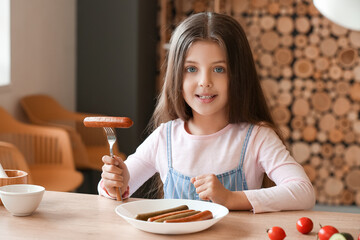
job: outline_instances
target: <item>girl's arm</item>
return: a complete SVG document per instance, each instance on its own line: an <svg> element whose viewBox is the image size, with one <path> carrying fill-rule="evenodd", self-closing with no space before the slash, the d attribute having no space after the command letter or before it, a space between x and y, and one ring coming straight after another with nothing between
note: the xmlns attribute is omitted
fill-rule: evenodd
<svg viewBox="0 0 360 240"><path fill-rule="evenodd" d="M103 157L104 164L103 168L102 177L98 185L98 191L100 195L110 198L114 198L115 194L115 187L122 187L123 196L124 198L132 194L144 183L157 172L155 165L155 161L157 154L157 150L158 142L161 137L159 137L159 130L157 129L138 147L135 153L131 155L123 162L116 159L112 159L108 156Z"/></svg>
<svg viewBox="0 0 360 240"><path fill-rule="evenodd" d="M245 194L252 206L254 213L275 211L288 210L296 210L309 209L313 207L315 203L315 195L313 187L302 166L295 161L280 139L272 129L263 127L260 127L256 133L254 134L249 154L250 160L249 164L256 164L255 168L260 171L265 172L271 180L275 182L276 186L275 187L244 191ZM245 175L250 173L246 172Z"/></svg>
<svg viewBox="0 0 360 240"><path fill-rule="evenodd" d="M283 183L275 187L262 189L241 191L229 191L223 186L214 174L205 174L192 179L192 182L196 188L197 192L201 200L211 200L211 201L225 206L231 210L253 210L254 213L288 210L299 210L312 208L314 203L314 196L312 186L305 182L302 182L295 179L287 183Z"/></svg>
<svg viewBox="0 0 360 240"><path fill-rule="evenodd" d="M235 191L233 192L226 189L220 182L214 174L204 174L191 179L200 198L204 200L210 200L216 203L222 204L231 210L251 210L255 213L286 210L296 210L312 208L315 202L315 195L312 185L302 167L291 156L282 142L272 129L264 128L255 128L258 130L253 132L254 134L248 148L247 154L244 165L245 177L249 188L256 190ZM264 172L275 182L277 186L269 188L255 189L260 187Z"/></svg>
<svg viewBox="0 0 360 240"><path fill-rule="evenodd" d="M252 205L253 212L256 213L277 211L290 210L299 210L310 209L314 206L315 202L315 196L313 188L309 183L294 179L293 181L286 183L281 184L274 187L256 190L250 190L244 192Z"/></svg>

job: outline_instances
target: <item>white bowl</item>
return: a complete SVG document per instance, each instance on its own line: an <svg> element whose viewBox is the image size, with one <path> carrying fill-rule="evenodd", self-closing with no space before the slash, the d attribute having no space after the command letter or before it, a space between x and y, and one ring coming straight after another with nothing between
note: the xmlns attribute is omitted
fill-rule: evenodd
<svg viewBox="0 0 360 240"><path fill-rule="evenodd" d="M44 187L36 185L24 184L14 184L12 185L8 185L0 187L0 196L3 203L5 207L12 215L17 216L27 216L32 214L38 207L42 199L45 189Z"/></svg>
<svg viewBox="0 0 360 240"><path fill-rule="evenodd" d="M149 232L160 234L184 234L196 232L204 230L210 227L219 221L229 213L229 210L225 207L221 205L209 202L196 200L176 199L157 199L155 200L141 200L122 204L115 208L115 212L133 226L138 229ZM135 219L135 216L140 213L150 212L174 207L181 205L187 205L191 209L202 211L207 210L211 211L213 215L213 219L193 222L177 223L164 223L143 221Z"/></svg>

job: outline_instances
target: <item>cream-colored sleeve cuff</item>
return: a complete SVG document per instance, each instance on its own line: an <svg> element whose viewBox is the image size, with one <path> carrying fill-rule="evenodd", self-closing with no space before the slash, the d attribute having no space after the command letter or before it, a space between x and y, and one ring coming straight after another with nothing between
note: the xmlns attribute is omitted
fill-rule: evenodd
<svg viewBox="0 0 360 240"><path fill-rule="evenodd" d="M112 197L111 197L105 187L104 187L102 179L101 179L99 183L98 184L98 192L100 196L103 196L110 199L117 199ZM129 198L130 193L129 186L128 186L126 190L122 195L122 199L126 199Z"/></svg>
<svg viewBox="0 0 360 240"><path fill-rule="evenodd" d="M101 179L98 184L98 191L99 195L110 199L114 199L116 198L111 197L104 186L103 183L102 179Z"/></svg>
<svg viewBox="0 0 360 240"><path fill-rule="evenodd" d="M261 209L261 204L255 199L257 198L254 198L253 194L250 193L252 192L247 191L243 191L245 194L252 207L251 211L255 214L256 213L262 212L260 211L258 210Z"/></svg>

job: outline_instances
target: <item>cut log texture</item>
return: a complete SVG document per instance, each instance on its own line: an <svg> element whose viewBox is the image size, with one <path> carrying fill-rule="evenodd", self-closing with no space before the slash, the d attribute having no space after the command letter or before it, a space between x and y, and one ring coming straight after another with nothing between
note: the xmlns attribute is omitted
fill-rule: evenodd
<svg viewBox="0 0 360 240"><path fill-rule="evenodd" d="M331 99L327 92L320 91L315 93L314 93L311 98L312 106L313 104L314 109L320 112L325 112L329 110L331 106Z"/></svg>
<svg viewBox="0 0 360 240"><path fill-rule="evenodd" d="M354 193L353 192L348 190L344 190L340 195L340 204L348 205L352 205L355 199Z"/></svg>
<svg viewBox="0 0 360 240"><path fill-rule="evenodd" d="M293 59L293 54L291 50L287 48L279 48L275 50L275 56L276 62L280 65L287 65L291 63Z"/></svg>
<svg viewBox="0 0 360 240"><path fill-rule="evenodd" d="M359 182L360 176L360 170L356 169L351 171L347 174L347 175L345 179L346 181L346 183L349 189L355 191L360 191L360 180Z"/></svg>
<svg viewBox="0 0 360 240"><path fill-rule="evenodd" d="M344 187L344 185L342 181L333 177L328 177L330 178L326 179L324 189L326 193L329 197L333 197L340 196L340 195L343 191Z"/></svg>
<svg viewBox="0 0 360 240"><path fill-rule="evenodd" d="M303 129L304 127L304 122L302 117L296 116L298 117L294 117L291 121L291 125L292 129L298 130L299 129Z"/></svg>
<svg viewBox="0 0 360 240"><path fill-rule="evenodd" d="M282 34L289 34L293 32L294 28L294 23L292 18L288 16L282 16L278 18L277 23L277 30Z"/></svg>
<svg viewBox="0 0 360 240"><path fill-rule="evenodd" d="M287 124L289 121L291 117L291 114L289 110L285 107L277 106L279 107L274 108L272 112L273 114L274 121L278 124Z"/></svg>
<svg viewBox="0 0 360 240"><path fill-rule="evenodd" d="M355 64L358 57L358 54L356 50L353 48L345 48L340 51L338 58L339 63L344 67L350 67Z"/></svg>
<svg viewBox="0 0 360 240"><path fill-rule="evenodd" d="M243 27L249 40L261 84L269 107L275 122L279 126L286 144L294 157L304 168L315 188L318 202L326 204L360 205L360 51L360 32L349 30L330 21L319 13L311 0L193 0L186 1L173 0L159 0L161 22L158 27L161 45L168 42L175 26L192 13L203 11L213 11L225 13L234 17ZM159 47L159 61L158 91L160 91L165 68L161 68L166 56L166 49Z"/></svg>
<svg viewBox="0 0 360 240"><path fill-rule="evenodd" d="M329 57L330 57L334 56L336 52L338 47L337 44L336 40L332 38L328 38L324 40L320 43L320 49L323 55Z"/></svg>
<svg viewBox="0 0 360 240"><path fill-rule="evenodd" d="M351 104L348 98L342 97L336 99L334 104L333 107L333 111L335 115L340 116L344 115L345 114L350 110Z"/></svg>
<svg viewBox="0 0 360 240"><path fill-rule="evenodd" d="M360 83L354 83L350 88L350 98L354 101L360 101Z"/></svg>
<svg viewBox="0 0 360 240"><path fill-rule="evenodd" d="M307 126L302 130L303 132L303 137L305 141L310 142L314 141L316 139L317 133L317 129L313 126Z"/></svg>
<svg viewBox="0 0 360 240"><path fill-rule="evenodd" d="M265 50L272 51L276 49L279 45L279 34L274 31L270 31L263 33L260 37L261 45Z"/></svg>
<svg viewBox="0 0 360 240"><path fill-rule="evenodd" d="M296 76L303 78L307 78L311 76L313 76L312 75L314 71L313 65L311 63L308 59L298 59L294 64L294 72Z"/></svg>
<svg viewBox="0 0 360 240"><path fill-rule="evenodd" d="M295 28L299 33L303 33L305 34L309 31L311 27L310 22L308 18L304 16L299 16L301 17L296 18L295 23Z"/></svg>
<svg viewBox="0 0 360 240"><path fill-rule="evenodd" d="M305 163L308 159L309 161L310 154L311 156L310 148L308 144L304 142L297 142L293 144L292 145L292 153L296 161L302 164L303 163Z"/></svg>

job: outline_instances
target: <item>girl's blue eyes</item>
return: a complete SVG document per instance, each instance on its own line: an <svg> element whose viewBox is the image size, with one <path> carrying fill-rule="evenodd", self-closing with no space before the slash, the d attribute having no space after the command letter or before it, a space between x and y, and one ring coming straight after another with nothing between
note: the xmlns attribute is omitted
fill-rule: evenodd
<svg viewBox="0 0 360 240"><path fill-rule="evenodd" d="M214 70L214 72L218 73L222 73L226 70L222 67L215 67Z"/></svg>
<svg viewBox="0 0 360 240"><path fill-rule="evenodd" d="M194 67L187 67L186 70L188 72L195 72L198 70Z"/></svg>
<svg viewBox="0 0 360 240"><path fill-rule="evenodd" d="M212 70L217 73L221 73L225 72L225 69L222 67L216 67ZM193 73L193 72L197 72L197 68L195 67L186 67L186 72Z"/></svg>

